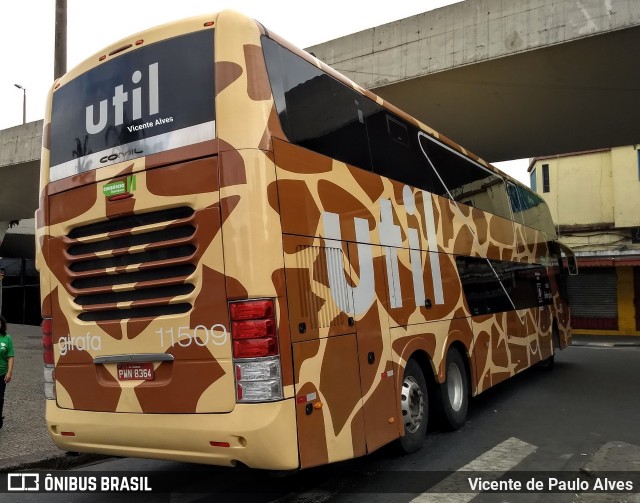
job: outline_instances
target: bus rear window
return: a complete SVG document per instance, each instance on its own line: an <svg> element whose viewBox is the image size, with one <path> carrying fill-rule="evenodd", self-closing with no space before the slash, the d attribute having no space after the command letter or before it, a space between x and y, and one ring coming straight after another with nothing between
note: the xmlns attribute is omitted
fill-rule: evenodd
<svg viewBox="0 0 640 503"><path fill-rule="evenodd" d="M107 61L79 76L55 91L53 96L51 126L50 180L54 181L80 173L128 160L213 139L215 134L213 30L203 30L135 49Z"/></svg>

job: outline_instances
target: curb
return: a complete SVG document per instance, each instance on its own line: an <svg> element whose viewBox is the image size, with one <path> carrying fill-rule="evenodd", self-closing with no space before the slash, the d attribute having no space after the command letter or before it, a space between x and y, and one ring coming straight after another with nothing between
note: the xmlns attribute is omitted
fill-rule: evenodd
<svg viewBox="0 0 640 503"><path fill-rule="evenodd" d="M599 342L577 341L572 341L571 346L582 347L604 347L608 348L613 347L640 347L640 343L636 342L609 342L611 343L603 342Z"/></svg>
<svg viewBox="0 0 640 503"><path fill-rule="evenodd" d="M29 470L65 470L88 464L97 462L112 458L111 456L85 453L71 453L58 450L52 450L31 454L12 457L0 460L0 473L15 472Z"/></svg>

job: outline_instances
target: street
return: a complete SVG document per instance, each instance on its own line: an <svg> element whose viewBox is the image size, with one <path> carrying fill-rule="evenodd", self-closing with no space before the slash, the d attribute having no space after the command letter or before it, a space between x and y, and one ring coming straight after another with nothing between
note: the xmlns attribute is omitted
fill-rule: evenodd
<svg viewBox="0 0 640 503"><path fill-rule="evenodd" d="M640 402L637 389L640 347L591 347L570 347L557 355L555 369L533 368L472 400L467 424L457 432L431 431L426 447L413 455L401 456L393 446L388 446L366 457L306 471L283 474L276 474L244 468L230 469L151 460L131 459L112 459L77 469L77 473L120 473L148 475L172 492L172 496L156 494L135 495L136 501L203 501L213 497L217 501L343 502L360 501L374 502L445 501L598 501L637 502L637 494L615 494L608 501L605 494L581 494L577 491L568 491L562 494L478 494L467 483L463 490L466 499L452 499L455 494L445 494L442 500L421 496L431 483L439 481L444 492L453 490L447 486L460 468L495 479L503 473L539 472L541 478L584 475L584 472L635 470L635 481L639 472L640 432L636 422L640 416ZM110 501L114 494L47 494L47 501ZM20 495L20 501L42 501L46 495Z"/></svg>

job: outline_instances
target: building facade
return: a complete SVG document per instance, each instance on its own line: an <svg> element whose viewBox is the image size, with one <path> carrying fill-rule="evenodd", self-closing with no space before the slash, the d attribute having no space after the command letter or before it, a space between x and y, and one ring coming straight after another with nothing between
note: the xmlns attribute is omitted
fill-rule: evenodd
<svg viewBox="0 0 640 503"><path fill-rule="evenodd" d="M530 185L548 204L557 227L561 242L572 248L578 257L579 275L570 277L568 285L574 334L609 335L640 335L640 144L578 153L534 158L529 167Z"/></svg>

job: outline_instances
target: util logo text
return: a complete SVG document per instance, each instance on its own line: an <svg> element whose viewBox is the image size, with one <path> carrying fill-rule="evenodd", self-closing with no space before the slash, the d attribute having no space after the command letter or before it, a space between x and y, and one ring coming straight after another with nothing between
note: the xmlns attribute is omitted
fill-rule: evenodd
<svg viewBox="0 0 640 503"><path fill-rule="evenodd" d="M331 249L341 249L342 243L339 214L323 211L322 216L327 249L325 253L329 275L329 284L332 297L337 306L344 312L359 315L366 313L375 300L375 285L372 247L368 220L360 218L354 218L358 255L359 284L351 287L345 276L341 253L332 253ZM390 308L399 308L403 306L401 293L399 267L398 250L403 245L401 227L394 223L392 203L389 199L380 199L378 203L380 210L378 230L386 261L387 282L389 290ZM426 192L422 191L423 212L420 212L410 187L404 186L403 191L404 210L410 215L420 216L425 224L434 296L434 304L439 305L444 304L443 285L439 254L437 250L436 231L431 196ZM419 233L417 229L408 228L407 233L415 302L417 306L424 306L426 298Z"/></svg>
<svg viewBox="0 0 640 503"><path fill-rule="evenodd" d="M113 96L109 99L102 100L99 104L98 121L95 122L94 104L86 107L86 130L88 134L98 134L107 126L109 115L109 104L111 104L114 116L113 126L123 125L125 114L133 120L140 120L143 115L143 85L134 88L129 92L124 90L124 85L119 85L114 88ZM158 62L148 65L148 76L146 88L148 99L148 115L151 116L159 113L160 109L159 102L159 67ZM131 77L132 84L141 84L143 74L141 70L135 70ZM131 100L128 98L131 93ZM129 106L125 105L130 102Z"/></svg>

